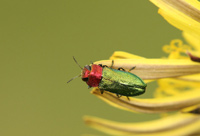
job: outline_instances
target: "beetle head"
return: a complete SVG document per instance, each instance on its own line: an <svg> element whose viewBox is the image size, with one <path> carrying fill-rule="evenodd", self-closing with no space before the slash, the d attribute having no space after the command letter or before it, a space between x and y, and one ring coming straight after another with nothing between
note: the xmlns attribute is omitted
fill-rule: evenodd
<svg viewBox="0 0 200 136"><path fill-rule="evenodd" d="M82 74L82 80L86 82L88 81L90 72L91 72L91 66L87 65L83 68L82 72L81 76Z"/></svg>

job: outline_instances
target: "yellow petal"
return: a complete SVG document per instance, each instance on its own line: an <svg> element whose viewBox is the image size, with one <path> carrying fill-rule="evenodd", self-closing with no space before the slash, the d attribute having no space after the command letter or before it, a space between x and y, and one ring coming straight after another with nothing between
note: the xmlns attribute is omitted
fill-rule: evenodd
<svg viewBox="0 0 200 136"><path fill-rule="evenodd" d="M187 41L188 40L190 44L191 43L196 50L200 51L199 39L200 33L200 2L196 0L149 0L153 3L160 8L159 11L160 14L172 25L176 27L184 32L183 34Z"/></svg>
<svg viewBox="0 0 200 136"><path fill-rule="evenodd" d="M200 82L200 74L196 74L194 75L184 76L176 78L182 80L187 81ZM199 82L199 84L200 84L200 83Z"/></svg>
<svg viewBox="0 0 200 136"><path fill-rule="evenodd" d="M186 30L194 32L200 33L200 31L198 31L200 28L199 24L200 20L200 13L199 9L198 9L189 3L184 0L149 0L153 3L160 8L159 13L170 23L176 27L177 27L182 30L186 31ZM199 5L199 2L195 3L198 5ZM194 29L195 28L197 29Z"/></svg>
<svg viewBox="0 0 200 136"><path fill-rule="evenodd" d="M142 59L142 62L141 59L118 59L114 61L114 63L113 68L118 69L116 68L122 67L127 71L133 67L137 66L136 67L134 70L130 71L135 74L141 78L145 80L147 79L147 80L163 78L171 77L175 77L194 74L200 73L200 63L192 62L191 60L179 59ZM95 62L95 64L101 64L109 66L107 67L111 66L112 62L111 60L103 60L101 61Z"/></svg>
<svg viewBox="0 0 200 136"><path fill-rule="evenodd" d="M152 121L136 123L122 123L111 121L94 117L85 117L84 119L86 124L96 129L112 135L118 136L123 135L123 136L128 135L147 136L177 136L195 134L199 132L200 120L200 116L198 115L187 113L177 113L177 114L169 116L168 117Z"/></svg>
<svg viewBox="0 0 200 136"><path fill-rule="evenodd" d="M198 51L198 54L193 54L196 55L200 55L199 51L200 53L200 35L193 33L187 32L183 32L183 35L185 39L186 39L188 43L192 45L194 48L194 49Z"/></svg>
<svg viewBox="0 0 200 136"><path fill-rule="evenodd" d="M95 95L109 104L115 107L125 110L137 112L150 113L160 113L164 112L173 111L179 110L184 108L198 104L200 104L200 90L199 88L191 90L188 92L183 92L177 96L171 96L163 98L142 99L140 99L132 97L128 97L130 98L130 102L126 97L121 97L119 98L114 94L107 91L103 91L105 92L102 94L101 94L99 89L98 88L94 88L91 93Z"/></svg>
<svg viewBox="0 0 200 136"><path fill-rule="evenodd" d="M144 59L146 58L136 55L121 51L115 51L110 58L110 60L121 59Z"/></svg>
<svg viewBox="0 0 200 136"><path fill-rule="evenodd" d="M199 90L200 88L200 82L195 82L187 80L182 80L175 78L167 78L165 79L159 79L158 82L158 86L159 86L154 93L154 96L157 98L162 98L171 96L175 96L175 94L177 98L178 97L182 95L184 91L185 92L189 92L192 93L192 90ZM195 93L194 91L193 93Z"/></svg>

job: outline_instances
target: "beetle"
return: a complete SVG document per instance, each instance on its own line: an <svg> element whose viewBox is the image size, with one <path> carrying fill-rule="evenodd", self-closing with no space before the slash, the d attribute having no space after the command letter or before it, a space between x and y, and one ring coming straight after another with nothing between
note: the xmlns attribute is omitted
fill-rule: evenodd
<svg viewBox="0 0 200 136"><path fill-rule="evenodd" d="M74 57L73 58L74 60L77 64L82 70L82 71L81 75L75 77L68 81L68 83L75 78L81 76L83 81L87 84L89 88L92 87L98 87L100 90L102 95L104 91L108 91L116 94L119 99L122 96L126 96L128 99L129 101L129 96L136 96L140 95L144 93L146 89L146 85L143 80L136 75L132 73L129 72L135 68L136 67L131 68L129 71L125 71L125 69L121 67L117 69L113 69L114 62L112 59L112 63L111 67L106 66L108 65L97 64L85 65L83 69L78 63Z"/></svg>

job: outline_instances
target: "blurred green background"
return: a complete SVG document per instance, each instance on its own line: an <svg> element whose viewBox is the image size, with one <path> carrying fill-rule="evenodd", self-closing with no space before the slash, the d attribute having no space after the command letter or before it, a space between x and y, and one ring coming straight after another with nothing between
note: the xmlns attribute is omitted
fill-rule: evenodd
<svg viewBox="0 0 200 136"><path fill-rule="evenodd" d="M121 122L136 122L156 118L156 116L149 114L136 114L111 107L94 96L89 93L91 89L87 90L87 85L79 79L74 80L68 84L65 83L73 77L80 74L80 70L71 57L75 56L79 63L83 66L97 60L108 59L114 51L124 51L149 58L157 58L166 55L162 51L162 46L169 43L171 39L181 38L181 32L170 25L157 13L158 8L147 0L59 0L55 1L51 0L36 0L32 1L22 0L13 1L7 0L0 0L0 59L1 65L0 69L1 73L0 84L0 136L63 136L88 134L105 135L86 126L81 118L85 115L90 115ZM147 93L141 97L149 98L157 84L153 83L148 85Z"/></svg>

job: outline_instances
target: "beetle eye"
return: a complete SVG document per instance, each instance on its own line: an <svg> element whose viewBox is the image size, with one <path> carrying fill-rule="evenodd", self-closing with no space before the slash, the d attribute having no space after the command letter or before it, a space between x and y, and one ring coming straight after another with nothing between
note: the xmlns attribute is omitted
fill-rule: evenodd
<svg viewBox="0 0 200 136"><path fill-rule="evenodd" d="M91 70L91 66L87 65L84 67L89 70L90 72Z"/></svg>
<svg viewBox="0 0 200 136"><path fill-rule="evenodd" d="M88 78L82 78L83 81L87 82L88 80Z"/></svg>

